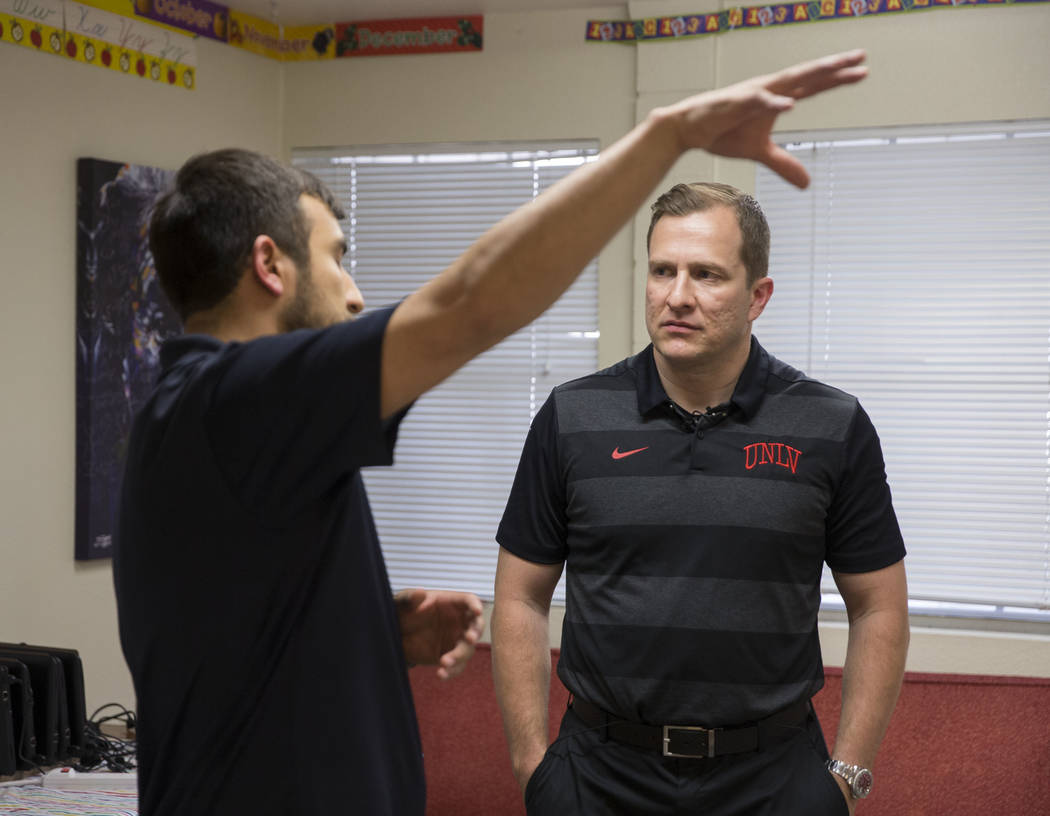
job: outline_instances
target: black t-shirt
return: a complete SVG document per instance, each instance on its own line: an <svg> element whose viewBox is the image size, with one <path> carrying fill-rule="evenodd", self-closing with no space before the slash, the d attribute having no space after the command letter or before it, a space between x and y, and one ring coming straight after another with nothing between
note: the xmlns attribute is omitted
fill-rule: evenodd
<svg viewBox="0 0 1050 816"><path fill-rule="evenodd" d="M421 746L389 583L359 468L390 464L399 418L383 424L379 407L381 346L390 309L336 326L226 344L209 337L185 335L162 349L162 373L155 391L135 422L128 451L114 564L121 639L137 693L140 806L143 816L165 814L424 813L424 787Z"/></svg>

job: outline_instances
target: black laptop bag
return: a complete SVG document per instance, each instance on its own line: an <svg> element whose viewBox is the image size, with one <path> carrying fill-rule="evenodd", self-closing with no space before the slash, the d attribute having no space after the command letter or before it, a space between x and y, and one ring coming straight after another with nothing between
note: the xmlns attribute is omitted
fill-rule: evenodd
<svg viewBox="0 0 1050 816"><path fill-rule="evenodd" d="M32 690L34 723L37 740L37 748L44 764L56 764L67 758L69 753L69 737L68 712L63 669L60 659L47 654L22 649L4 648L0 650L0 657L17 660L24 664L28 670Z"/></svg>
<svg viewBox="0 0 1050 816"><path fill-rule="evenodd" d="M0 643L0 653L8 649L39 652L55 656L61 661L64 675L68 717L69 735L69 754L76 757L83 757L87 746L86 726L87 718L84 678L81 658L76 650L56 647L48 647L24 644Z"/></svg>
<svg viewBox="0 0 1050 816"><path fill-rule="evenodd" d="M6 669L11 680L11 694L13 729L17 759L16 768L26 769L34 767L44 761L37 749L32 685L28 668L19 660L12 658L6 658L0 655L0 668Z"/></svg>
<svg viewBox="0 0 1050 816"><path fill-rule="evenodd" d="M0 666L0 775L6 775L13 774L16 769L17 757L15 746L14 715L13 711L12 688L14 684L7 666Z"/></svg>

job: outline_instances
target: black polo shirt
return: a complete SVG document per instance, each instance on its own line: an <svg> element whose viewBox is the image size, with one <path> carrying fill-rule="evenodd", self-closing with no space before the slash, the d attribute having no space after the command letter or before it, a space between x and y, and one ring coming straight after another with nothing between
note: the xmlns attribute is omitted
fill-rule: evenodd
<svg viewBox="0 0 1050 816"><path fill-rule="evenodd" d="M641 722L724 726L750 722L814 694L824 682L817 626L822 563L842 572L876 571L899 561L906 553L892 506L878 436L856 398L814 380L772 357L753 338L748 360L725 411L710 419L690 416L670 402L657 374L651 347L607 369L557 387L534 419L497 538L501 546L527 561L567 564L567 598L558 674L570 691L620 716Z"/></svg>
<svg viewBox="0 0 1050 816"><path fill-rule="evenodd" d="M114 567L122 644L137 693L140 806L142 815L191 814L422 814L425 808L422 756L396 612L359 468L390 463L399 419L385 424L380 421L380 353L389 311L378 311L353 322L227 345L207 336L184 336L163 346L160 382L134 424L127 458Z"/></svg>

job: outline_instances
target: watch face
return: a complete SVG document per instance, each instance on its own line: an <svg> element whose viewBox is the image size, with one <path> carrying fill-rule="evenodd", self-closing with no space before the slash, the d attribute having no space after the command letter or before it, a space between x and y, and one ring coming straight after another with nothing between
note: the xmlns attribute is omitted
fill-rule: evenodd
<svg viewBox="0 0 1050 816"><path fill-rule="evenodd" d="M857 774L853 781L851 786L853 795L857 798L864 798L868 796L871 791L873 784L873 777L870 771L866 769L861 769Z"/></svg>

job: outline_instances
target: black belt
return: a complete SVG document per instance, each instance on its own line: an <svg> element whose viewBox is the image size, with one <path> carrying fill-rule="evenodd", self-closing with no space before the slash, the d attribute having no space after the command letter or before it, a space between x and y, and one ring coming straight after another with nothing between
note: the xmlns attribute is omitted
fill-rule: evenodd
<svg viewBox="0 0 1050 816"><path fill-rule="evenodd" d="M809 699L803 700L766 718L746 726L726 728L707 728L691 726L657 726L622 720L587 701L575 696L569 705L582 722L592 728L601 728L609 739L638 747L655 750L668 757L705 758L756 751L767 745L783 741L795 735L811 709Z"/></svg>

